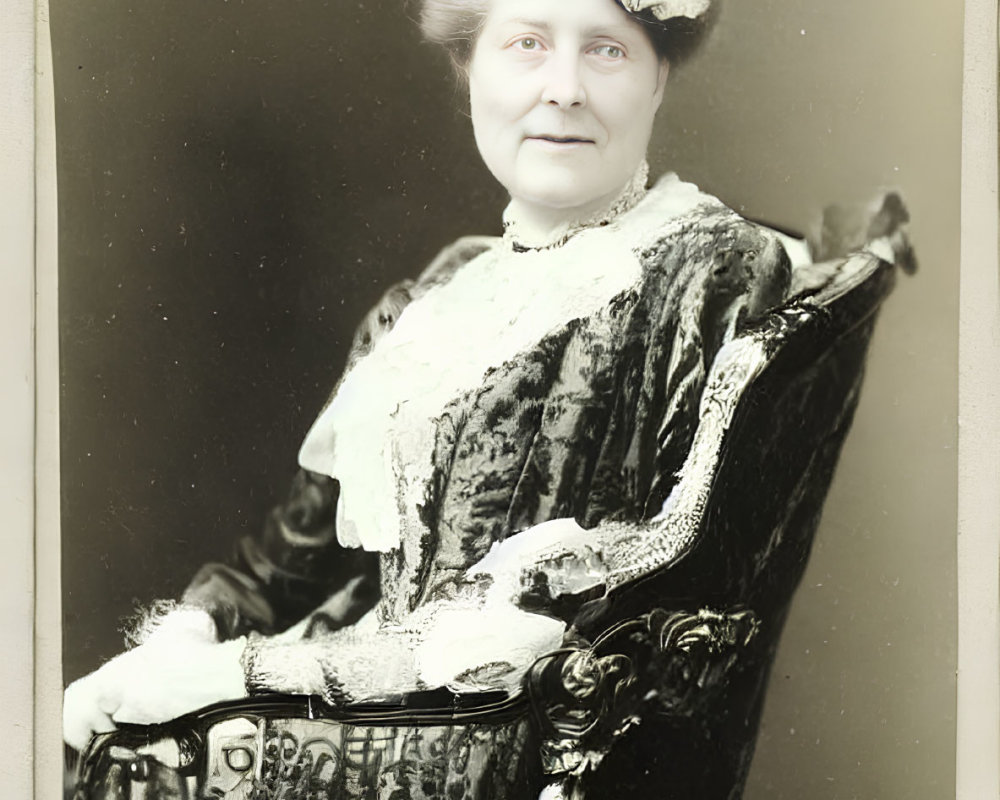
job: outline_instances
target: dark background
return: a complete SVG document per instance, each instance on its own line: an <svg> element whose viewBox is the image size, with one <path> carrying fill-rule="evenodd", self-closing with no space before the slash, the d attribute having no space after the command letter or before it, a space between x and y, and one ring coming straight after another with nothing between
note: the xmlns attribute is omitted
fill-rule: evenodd
<svg viewBox="0 0 1000 800"><path fill-rule="evenodd" d="M178 594L201 562L222 558L283 494L300 441L341 368L353 327L390 282L417 273L441 246L466 233L496 233L505 196L478 161L460 91L442 54L418 40L415 3L274 0L156 0L86 4L52 0L59 196L64 674L68 683L121 650L120 620L138 605ZM886 186L900 187L910 205L922 272L901 285L885 311L873 349L866 389L779 657L748 798L945 797L953 786L955 423L961 17L949 0L763 0L730 4L703 54L673 74L651 154L654 174L672 168L747 215L804 230L827 202L865 199Z"/></svg>

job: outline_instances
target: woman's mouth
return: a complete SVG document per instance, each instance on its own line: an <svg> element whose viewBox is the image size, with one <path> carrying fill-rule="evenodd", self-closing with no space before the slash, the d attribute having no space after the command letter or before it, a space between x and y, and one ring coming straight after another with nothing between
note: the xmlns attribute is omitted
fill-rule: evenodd
<svg viewBox="0 0 1000 800"><path fill-rule="evenodd" d="M592 145L595 143L593 139L579 136L561 136L542 134L543 135L528 136L525 140L537 143L547 148L560 149L568 149L588 145Z"/></svg>

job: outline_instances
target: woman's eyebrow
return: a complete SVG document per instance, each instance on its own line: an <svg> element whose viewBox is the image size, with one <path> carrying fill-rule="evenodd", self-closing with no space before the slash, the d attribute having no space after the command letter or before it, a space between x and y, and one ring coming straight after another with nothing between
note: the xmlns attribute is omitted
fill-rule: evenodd
<svg viewBox="0 0 1000 800"><path fill-rule="evenodd" d="M534 29L549 31L550 29L550 25L543 21L535 19L517 17L519 18L513 18L504 22L505 25L514 25L533 28Z"/></svg>
<svg viewBox="0 0 1000 800"><path fill-rule="evenodd" d="M608 36L614 38L625 38L634 32L630 26L622 25L612 24L610 25L605 25L588 28L582 31L583 38L595 38L603 36Z"/></svg>
<svg viewBox="0 0 1000 800"><path fill-rule="evenodd" d="M629 26L613 23L605 25L591 26L580 31L580 35L584 38L597 38L605 36L616 38L623 38L632 32ZM524 17L517 17L504 21L503 24L512 26L525 27L547 33L551 32L551 24L543 20Z"/></svg>

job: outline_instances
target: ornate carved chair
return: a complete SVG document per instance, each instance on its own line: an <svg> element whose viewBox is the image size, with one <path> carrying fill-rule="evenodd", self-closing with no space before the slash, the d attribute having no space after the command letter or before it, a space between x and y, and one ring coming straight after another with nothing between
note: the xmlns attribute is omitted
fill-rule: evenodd
<svg viewBox="0 0 1000 800"><path fill-rule="evenodd" d="M804 569L829 483L858 399L867 349L880 305L894 286L895 267L867 252L801 272L794 297L723 349L713 366L702 403L699 430L684 470L683 489L699 499L685 535L691 543L682 557L666 567L619 585L583 606L561 649L538 660L517 695L426 692L400 697L397 704L327 707L318 698L278 696L222 704L160 726L128 726L95 738L81 760L75 798L376 798L380 800L577 798L652 797L739 798L750 762L769 671L790 601Z"/></svg>

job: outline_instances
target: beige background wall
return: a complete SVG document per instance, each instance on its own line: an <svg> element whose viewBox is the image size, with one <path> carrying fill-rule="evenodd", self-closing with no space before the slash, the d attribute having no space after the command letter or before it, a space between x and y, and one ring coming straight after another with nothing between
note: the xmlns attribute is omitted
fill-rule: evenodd
<svg viewBox="0 0 1000 800"><path fill-rule="evenodd" d="M902 277L884 312L874 341L861 403L826 506L811 562L795 602L775 669L747 798L946 798L954 794L956 414L959 185L962 4L947 1L786 0L754 3L729 2L713 41L697 63L676 77L658 157L751 215L805 230L824 203L862 200L885 187L898 187L908 203L921 270L913 278Z"/></svg>
<svg viewBox="0 0 1000 800"><path fill-rule="evenodd" d="M60 202L65 678L70 681L119 649L118 619L136 604L176 594L201 562L222 557L282 494L298 442L339 368L347 339L359 316L390 281L417 272L438 247L462 233L495 231L503 198L476 160L468 127L442 57L418 44L407 10L394 0L354 4L182 1L87 8L61 0L52 4ZM883 313L872 351L867 382L775 670L747 798L943 798L953 787L955 631L955 466L961 13L953 0L730 0L715 35L697 60L674 74L652 155L654 169L675 169L749 216L804 230L827 202L865 200L883 187L900 188L910 208L921 272L901 282Z"/></svg>

